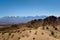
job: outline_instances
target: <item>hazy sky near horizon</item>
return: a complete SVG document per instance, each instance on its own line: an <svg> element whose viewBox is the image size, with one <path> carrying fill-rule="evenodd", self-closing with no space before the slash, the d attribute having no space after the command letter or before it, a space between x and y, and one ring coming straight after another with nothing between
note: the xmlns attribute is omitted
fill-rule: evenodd
<svg viewBox="0 0 60 40"><path fill-rule="evenodd" d="M40 15L38 16L43 15L47 15L47 16L51 15L60 16L60 0L0 0L0 17L5 16L31 16Z"/></svg>

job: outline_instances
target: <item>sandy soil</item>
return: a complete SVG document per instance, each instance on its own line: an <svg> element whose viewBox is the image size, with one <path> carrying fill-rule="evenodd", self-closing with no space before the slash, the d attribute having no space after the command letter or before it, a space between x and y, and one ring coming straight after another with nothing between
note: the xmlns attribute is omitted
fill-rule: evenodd
<svg viewBox="0 0 60 40"><path fill-rule="evenodd" d="M19 32L11 33L12 32L6 33L0 33L0 40L60 40L60 39L54 38L51 34L50 36L50 31L44 30L41 28L37 28L39 29L35 29L25 30L21 32L20 33L20 29Z"/></svg>

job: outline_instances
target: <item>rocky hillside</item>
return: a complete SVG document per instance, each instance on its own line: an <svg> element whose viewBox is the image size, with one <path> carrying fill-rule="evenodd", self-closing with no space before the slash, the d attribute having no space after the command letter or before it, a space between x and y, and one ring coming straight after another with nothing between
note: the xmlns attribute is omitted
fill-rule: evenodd
<svg viewBox="0 0 60 40"><path fill-rule="evenodd" d="M11 25L5 24L7 25L0 25L1 26L6 26L2 28L0 28L0 40L60 40L60 17L50 16L44 19L37 19L30 21L26 23L15 24Z"/></svg>

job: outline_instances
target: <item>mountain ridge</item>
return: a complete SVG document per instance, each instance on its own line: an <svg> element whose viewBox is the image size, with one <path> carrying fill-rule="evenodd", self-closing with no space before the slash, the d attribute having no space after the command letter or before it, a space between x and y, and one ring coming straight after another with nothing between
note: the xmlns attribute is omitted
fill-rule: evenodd
<svg viewBox="0 0 60 40"><path fill-rule="evenodd" d="M9 17L10 16L7 16L0 18L0 24L12 24L21 23L25 23L32 20L37 19L43 19L47 17L48 16L30 16L24 17L16 16L18 17L13 16Z"/></svg>

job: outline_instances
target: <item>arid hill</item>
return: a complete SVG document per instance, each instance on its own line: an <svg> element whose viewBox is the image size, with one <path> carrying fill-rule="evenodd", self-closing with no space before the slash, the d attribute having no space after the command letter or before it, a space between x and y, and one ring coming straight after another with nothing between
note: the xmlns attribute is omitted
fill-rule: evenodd
<svg viewBox="0 0 60 40"><path fill-rule="evenodd" d="M50 16L44 19L37 19L30 21L26 23L14 24L10 25L12 24L8 24L2 25L4 24L0 25L1 26L0 31L0 40L60 40L60 17Z"/></svg>
<svg viewBox="0 0 60 40"><path fill-rule="evenodd" d="M18 29L22 27L35 28L41 27L44 26L56 26L60 25L60 17L50 16L44 19L37 19L30 21L26 23L15 24L9 25L11 27L5 27L7 28L3 27L5 28L0 28L0 31L4 29L4 30L7 29ZM2 24L2 26L3 26L3 25Z"/></svg>
<svg viewBox="0 0 60 40"><path fill-rule="evenodd" d="M50 16L48 17L43 20L43 24L44 26L49 25L50 25L54 26L56 23L57 17L54 16Z"/></svg>

